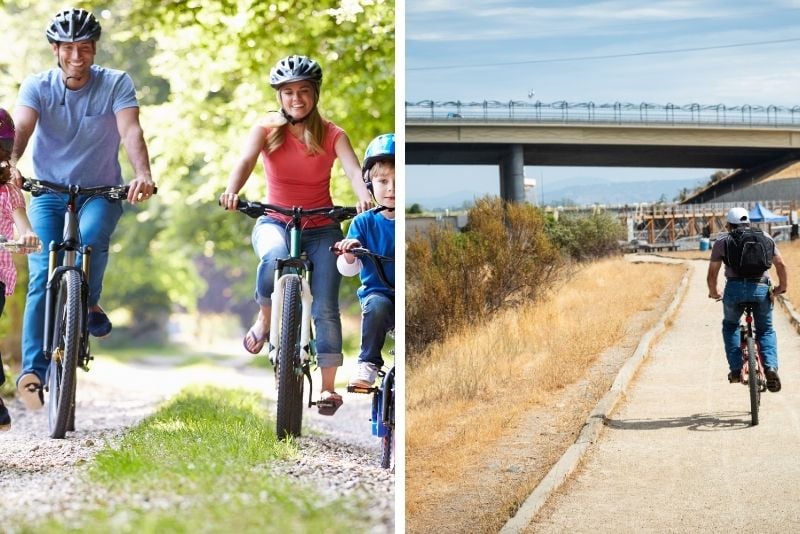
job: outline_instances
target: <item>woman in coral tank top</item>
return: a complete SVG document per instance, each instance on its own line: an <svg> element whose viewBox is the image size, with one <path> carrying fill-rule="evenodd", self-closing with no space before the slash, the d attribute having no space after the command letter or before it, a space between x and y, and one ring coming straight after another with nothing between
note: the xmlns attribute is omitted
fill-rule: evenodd
<svg viewBox="0 0 800 534"><path fill-rule="evenodd" d="M281 111L268 113L250 130L241 159L231 172L225 192L220 197L220 204L228 210L235 210L238 203L238 193L251 175L260 154L265 169L268 203L289 207L313 208L331 206L330 184L332 164L338 157L358 198L357 208L362 211L371 207L371 197L361 177L360 165L348 137L342 129L322 117L317 108L322 80L322 70L315 61L305 56L292 55L280 60L270 72L270 84L277 92ZM340 225L322 217L308 219L304 228L302 245L314 265L313 301L312 312L316 333L318 362L322 375L321 413L331 416L342 403L342 398L334 389L337 368L343 364L341 323L338 302L338 294L341 277L336 267L336 258L328 248L343 238ZM260 307L257 318L243 340L244 349L253 354L259 354L269 337L274 260L288 255L284 228L288 219L276 214L258 218L252 233L253 247L260 261L257 273L255 298Z"/></svg>

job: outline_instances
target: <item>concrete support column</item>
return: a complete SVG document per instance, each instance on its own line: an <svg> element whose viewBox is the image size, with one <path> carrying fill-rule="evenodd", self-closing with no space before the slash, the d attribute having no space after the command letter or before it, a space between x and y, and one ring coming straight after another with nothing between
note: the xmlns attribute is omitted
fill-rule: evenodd
<svg viewBox="0 0 800 534"><path fill-rule="evenodd" d="M518 144L510 146L508 152L500 162L500 194L503 199L512 202L522 202L525 200L524 183L524 169L523 146Z"/></svg>

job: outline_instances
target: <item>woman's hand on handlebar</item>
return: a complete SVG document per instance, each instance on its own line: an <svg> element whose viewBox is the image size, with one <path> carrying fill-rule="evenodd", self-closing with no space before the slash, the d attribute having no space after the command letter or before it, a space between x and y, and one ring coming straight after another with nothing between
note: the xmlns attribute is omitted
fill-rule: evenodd
<svg viewBox="0 0 800 534"><path fill-rule="evenodd" d="M218 201L220 206L229 211L236 211L239 201L239 194L226 192L221 194Z"/></svg>
<svg viewBox="0 0 800 534"><path fill-rule="evenodd" d="M361 213L370 210L374 205L372 200L369 196L365 198L361 198L357 200L356 205L356 209L357 213Z"/></svg>
<svg viewBox="0 0 800 534"><path fill-rule="evenodd" d="M147 200L153 195L156 187L150 175L141 174L143 175L138 175L130 182L127 200L133 204Z"/></svg>

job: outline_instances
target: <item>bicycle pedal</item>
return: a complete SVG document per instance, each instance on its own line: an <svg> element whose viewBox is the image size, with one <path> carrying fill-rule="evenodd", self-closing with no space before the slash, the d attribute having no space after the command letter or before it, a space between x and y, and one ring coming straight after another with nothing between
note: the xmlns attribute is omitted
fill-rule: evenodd
<svg viewBox="0 0 800 534"><path fill-rule="evenodd" d="M368 388L361 386L354 386L348 385L346 390L350 393L369 394L377 392L378 388L373 386Z"/></svg>

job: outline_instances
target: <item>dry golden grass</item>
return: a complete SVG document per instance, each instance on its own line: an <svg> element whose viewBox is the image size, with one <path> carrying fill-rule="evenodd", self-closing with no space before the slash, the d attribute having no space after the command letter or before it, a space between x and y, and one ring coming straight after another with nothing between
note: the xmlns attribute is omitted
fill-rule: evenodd
<svg viewBox="0 0 800 534"><path fill-rule="evenodd" d="M788 290L786 294L788 298L796 308L800 307L800 283L797 282L800 280L800 270L797 269L800 265L800 240L790 242L783 242L779 243L779 249L787 267L788 284ZM772 277L777 283L777 277L773 267Z"/></svg>
<svg viewBox="0 0 800 534"><path fill-rule="evenodd" d="M582 378L591 362L623 337L630 318L651 307L666 290L675 287L686 267L673 265L631 264L621 259L610 259L590 265L557 291L548 301L504 312L488 324L474 324L432 348L420 365L408 371L406 393L407 402L406 417L406 511L410 527L414 526L414 515L440 499L446 490L458 486L459 482L480 459L491 452L494 442L528 411L561 388Z"/></svg>

